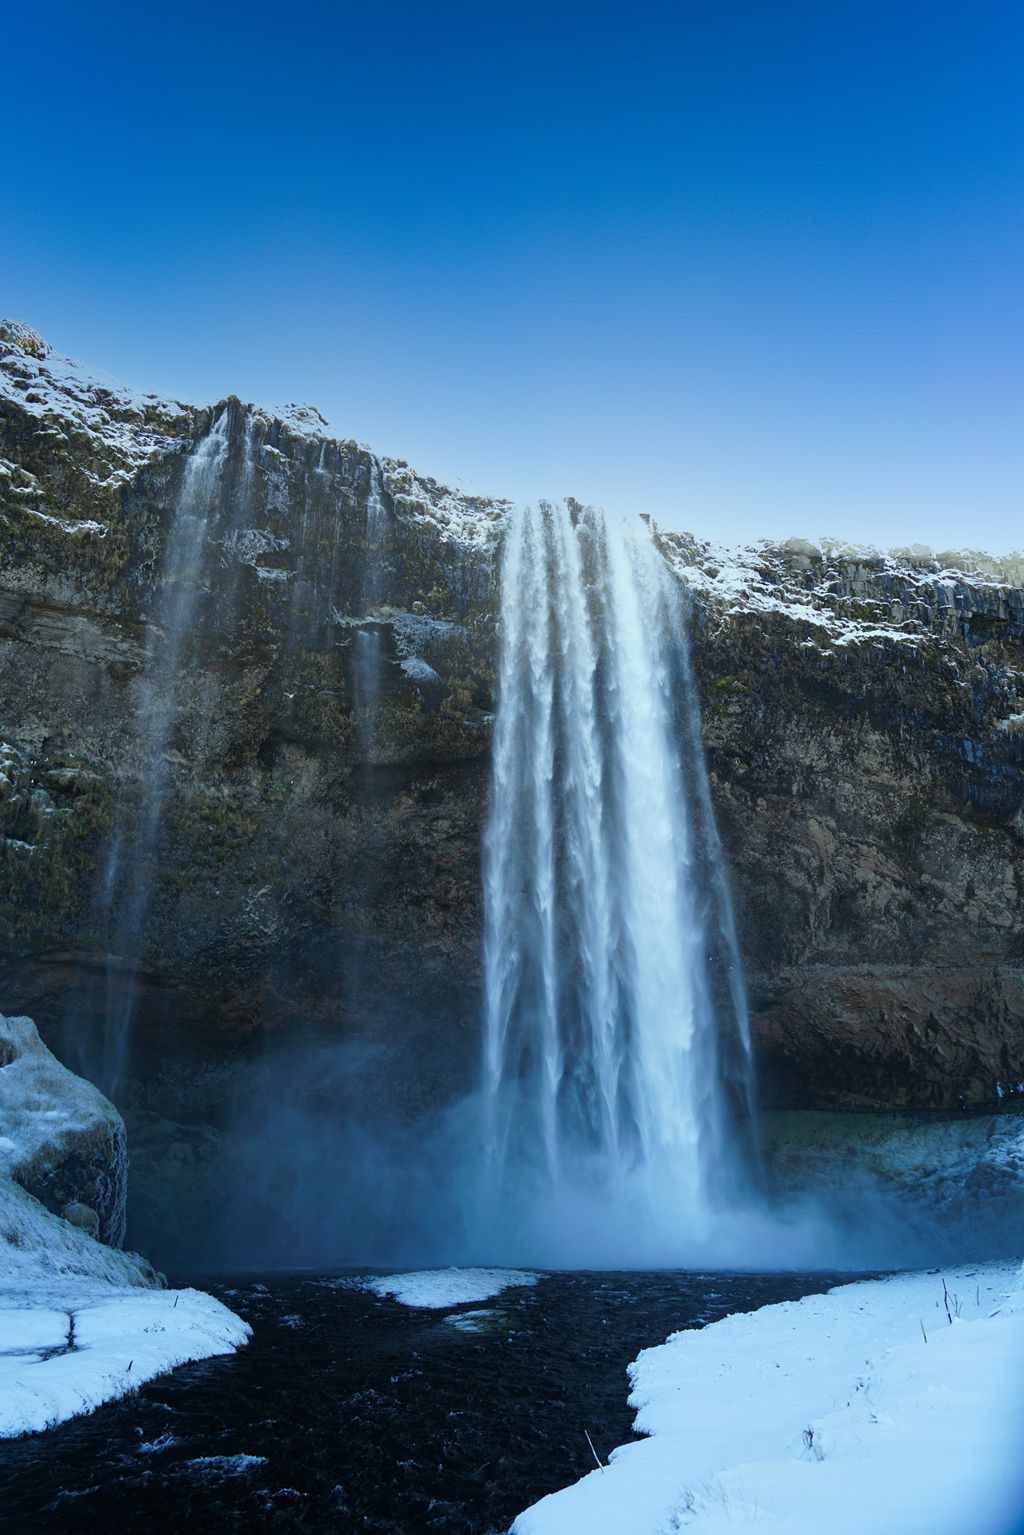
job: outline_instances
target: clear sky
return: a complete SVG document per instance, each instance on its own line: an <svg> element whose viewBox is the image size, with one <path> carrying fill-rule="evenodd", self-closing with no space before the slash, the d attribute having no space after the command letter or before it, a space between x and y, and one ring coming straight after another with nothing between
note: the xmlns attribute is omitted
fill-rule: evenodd
<svg viewBox="0 0 1024 1535"><path fill-rule="evenodd" d="M785 0L601 3L246 3L47 2L6 8L0 220L0 311L29 322L58 347L139 386L200 398L232 392L263 401L312 400L336 427L447 481L520 499L571 494L724 539L829 533L871 541L1006 549L1024 544L1022 193L1024 12L1015 1Z"/></svg>

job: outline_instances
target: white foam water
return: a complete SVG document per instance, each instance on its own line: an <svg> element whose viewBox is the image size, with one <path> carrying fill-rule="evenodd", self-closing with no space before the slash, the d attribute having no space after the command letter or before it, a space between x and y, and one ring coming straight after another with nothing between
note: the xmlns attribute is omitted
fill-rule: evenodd
<svg viewBox="0 0 1024 1535"><path fill-rule="evenodd" d="M555 1222L587 1208L597 1224L614 1220L696 1238L741 1179L752 1126L750 1051L742 971L701 744L699 714L688 654L683 593L661 558L649 530L576 505L518 510L508 528L502 562L502 642L489 819L485 835L484 1219L493 1229L512 1230L544 1208Z"/></svg>

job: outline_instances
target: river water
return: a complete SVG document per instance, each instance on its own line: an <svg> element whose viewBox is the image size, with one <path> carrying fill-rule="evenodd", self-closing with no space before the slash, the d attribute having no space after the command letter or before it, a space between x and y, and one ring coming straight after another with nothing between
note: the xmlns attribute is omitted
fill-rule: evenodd
<svg viewBox="0 0 1024 1535"><path fill-rule="evenodd" d="M298 1275L187 1280L216 1294L254 1326L252 1343L238 1354L185 1367L140 1389L136 1395L44 1434L0 1445L0 1529L23 1535L68 1531L80 1535L202 1535L206 1532L364 1532L376 1535L502 1535L519 1510L594 1468L586 1431L602 1456L632 1436L626 1366L641 1348L662 1342L670 1332L829 1287L840 1275L571 1272L543 1275L536 1286L446 1312L413 1309L355 1287L352 1275Z"/></svg>

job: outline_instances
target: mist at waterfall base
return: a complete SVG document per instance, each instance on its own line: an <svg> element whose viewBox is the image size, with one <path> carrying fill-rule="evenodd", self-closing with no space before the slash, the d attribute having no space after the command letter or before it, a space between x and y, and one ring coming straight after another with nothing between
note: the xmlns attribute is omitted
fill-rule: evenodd
<svg viewBox="0 0 1024 1535"><path fill-rule="evenodd" d="M330 1043L308 1037L277 1046L259 1061L232 1065L224 1151L213 1175L225 1192L221 1214L207 1225L197 1216L186 1251L150 1254L177 1269L239 1271L496 1264L547 1269L846 1270L915 1267L1004 1256L1019 1245L1021 1199L975 1201L967 1190L959 1204L935 1212L926 1198L861 1170L836 1167L825 1191L793 1193L777 1182L735 1197L696 1229L667 1205L652 1212L645 1181L624 1177L613 1191L595 1183L540 1190L524 1181L496 1204L489 1199L481 1171L480 1128L486 1109L477 1092L439 1110L405 1114L389 1092L394 1062L391 1047L369 1043Z"/></svg>

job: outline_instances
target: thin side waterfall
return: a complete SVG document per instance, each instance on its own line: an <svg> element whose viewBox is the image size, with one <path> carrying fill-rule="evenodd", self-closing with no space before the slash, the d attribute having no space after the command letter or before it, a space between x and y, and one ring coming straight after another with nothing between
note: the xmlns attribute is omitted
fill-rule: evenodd
<svg viewBox="0 0 1024 1535"><path fill-rule="evenodd" d="M364 596L367 607L372 607L380 601L383 582L382 558L387 525L387 514L380 491L380 468L376 457L371 453L369 463L369 480L366 505L365 534Z"/></svg>
<svg viewBox="0 0 1024 1535"><path fill-rule="evenodd" d="M376 739L376 711L379 700L384 657L382 635L379 625L368 625L355 632L355 659L354 693L359 725L360 745L364 758L371 757ZM383 594L383 556L388 516L380 492L380 469L376 459L371 453L369 461L361 582L361 604L364 616L370 620L374 619Z"/></svg>
<svg viewBox="0 0 1024 1535"><path fill-rule="evenodd" d="M139 680L134 729L138 794L133 813L121 802L105 867L101 895L102 907L113 916L112 950L107 966L102 1059L88 1072L116 1102L123 1084L136 996L136 984L144 929L152 898L159 827L168 787L168 751L181 708L184 651L193 628L211 510L217 495L228 447L228 410L226 406L205 437L194 447L187 458L168 533L158 592L159 606L149 627L146 649Z"/></svg>
<svg viewBox="0 0 1024 1535"><path fill-rule="evenodd" d="M699 715L688 655L683 597L643 524L628 525L594 511L543 505L515 513L507 532L502 565L502 641L489 818L484 842L484 1073L485 1209L506 1224L546 1206L552 1219L589 1200L595 1217L653 1224L662 1236L702 1234L708 1217L739 1184L752 1147L753 1101L746 1005L732 913L701 748Z"/></svg>
<svg viewBox="0 0 1024 1535"><path fill-rule="evenodd" d="M386 733L382 726L382 692L387 658L385 629L379 610L387 591L384 562L389 519L381 493L379 462L371 452L368 459L362 552L357 599L361 621L352 634L352 695L356 757L353 784L357 813L360 819L361 873L357 886L361 935L348 942L345 959L345 985L348 1004L353 1013L364 1012L373 999L373 980L367 936L375 927L374 904L380 889L378 863L381 845L381 820L377 769L386 754Z"/></svg>

